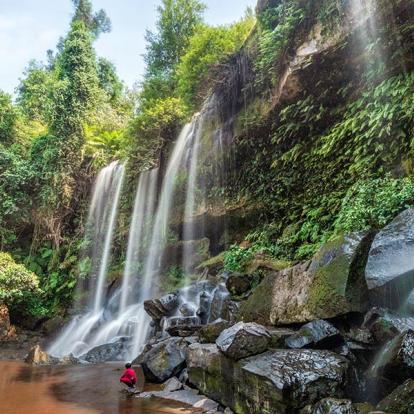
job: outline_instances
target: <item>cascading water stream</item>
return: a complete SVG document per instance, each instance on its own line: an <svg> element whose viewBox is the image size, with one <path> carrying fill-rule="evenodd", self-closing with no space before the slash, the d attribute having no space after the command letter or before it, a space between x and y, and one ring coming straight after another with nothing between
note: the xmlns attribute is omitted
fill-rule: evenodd
<svg viewBox="0 0 414 414"><path fill-rule="evenodd" d="M140 176L135 202L128 243L127 254L122 284L121 291L121 295L119 311L119 316L124 313L131 300L131 294L134 289L134 284L131 285L131 279L138 271L138 267L141 263L143 258L144 250L143 242L147 235L145 234L146 226L148 231L148 219L154 214L155 202L156 186L158 175L158 169L154 169L143 173Z"/></svg>
<svg viewBox="0 0 414 414"><path fill-rule="evenodd" d="M48 350L52 355L61 356L71 354L78 354L84 350L87 337L99 321L103 312L104 287L110 259L113 235L124 176L124 165L114 162L99 173L94 186L88 217L86 242L92 244L91 272L90 276L91 280L95 280L92 290L94 294L90 296L90 310L82 317L77 316L73 320Z"/></svg>

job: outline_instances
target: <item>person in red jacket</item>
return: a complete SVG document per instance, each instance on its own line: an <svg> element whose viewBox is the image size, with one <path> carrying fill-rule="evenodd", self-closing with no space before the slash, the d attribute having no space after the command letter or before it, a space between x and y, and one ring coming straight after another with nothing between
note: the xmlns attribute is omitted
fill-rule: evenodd
<svg viewBox="0 0 414 414"><path fill-rule="evenodd" d="M125 370L122 375L120 379L120 382L128 386L129 391L135 391L135 385L137 381L137 377L135 372L132 368L130 363L125 364Z"/></svg>

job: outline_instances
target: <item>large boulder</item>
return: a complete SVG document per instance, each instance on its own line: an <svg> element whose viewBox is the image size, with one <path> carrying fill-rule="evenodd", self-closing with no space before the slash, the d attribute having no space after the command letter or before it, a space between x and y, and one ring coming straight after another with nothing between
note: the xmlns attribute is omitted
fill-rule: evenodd
<svg viewBox="0 0 414 414"><path fill-rule="evenodd" d="M157 321L161 320L163 317L170 316L175 310L179 304L179 296L177 292L175 292L166 295L160 298L148 300L144 302L144 308L151 318Z"/></svg>
<svg viewBox="0 0 414 414"><path fill-rule="evenodd" d="M411 208L401 213L388 225L378 233L375 237L371 247L365 271L365 275L371 301L377 305L395 308L399 308L407 297L414 287L414 262L412 259L414 255L414 209Z"/></svg>
<svg viewBox="0 0 414 414"><path fill-rule="evenodd" d="M350 235L338 237L324 245L316 254L311 262L305 262L284 270L268 275L255 290L248 300L242 304L239 313L239 319L246 321L256 321L265 325L276 325L308 322L315 319L332 318L352 312L363 312L367 310L368 302L368 293L363 271L372 239L372 235L364 233L355 233Z"/></svg>
<svg viewBox="0 0 414 414"><path fill-rule="evenodd" d="M136 364L141 364L146 378L151 382L162 383L168 379L178 374L185 367L186 359L186 353L188 345L187 339L176 337L168 338L148 348L133 362Z"/></svg>
<svg viewBox="0 0 414 414"><path fill-rule="evenodd" d="M90 350L85 354L79 357L79 359L85 361L96 364L97 363L101 363L109 361L124 361L126 358L129 350L128 345L129 337L122 337L111 343L100 345Z"/></svg>
<svg viewBox="0 0 414 414"><path fill-rule="evenodd" d="M410 414L414 413L414 381L411 379L409 379L401 385L392 391L389 395L379 402L377 406L378 410L380 410L391 413L406 414Z"/></svg>
<svg viewBox="0 0 414 414"><path fill-rule="evenodd" d="M271 337L268 331L261 325L254 323L248 323L240 322L223 331L216 340L217 347L226 355L233 359L237 360L265 352L269 348Z"/></svg>
<svg viewBox="0 0 414 414"><path fill-rule="evenodd" d="M342 397L347 381L349 363L346 359L329 351L311 350L275 350L237 361L232 360L221 353L215 344L191 344L188 349L187 362L189 373L189 381L209 397L230 408L238 414L260 414L265 413L282 414L293 413L309 404L313 404L323 398L330 397Z"/></svg>
<svg viewBox="0 0 414 414"><path fill-rule="evenodd" d="M304 348L319 348L324 349L333 348L339 345L344 341L339 331L333 325L326 321L322 320L315 320L305 325L297 332L286 339L285 343L287 347L295 349Z"/></svg>

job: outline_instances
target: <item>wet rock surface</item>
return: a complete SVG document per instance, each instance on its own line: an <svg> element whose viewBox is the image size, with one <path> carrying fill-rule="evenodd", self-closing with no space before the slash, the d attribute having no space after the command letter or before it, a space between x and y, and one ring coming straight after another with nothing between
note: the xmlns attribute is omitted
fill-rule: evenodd
<svg viewBox="0 0 414 414"><path fill-rule="evenodd" d="M408 209L400 214L388 225L384 228L376 235L370 250L365 272L366 280L372 302L380 306L384 306L398 308L404 298L406 298L414 287L414 263L412 259L414 255L414 209Z"/></svg>
<svg viewBox="0 0 414 414"><path fill-rule="evenodd" d="M151 382L161 383L178 374L185 366L186 356L186 352L188 345L188 341L183 338L172 337L165 339L146 350L134 361L134 364L141 364L146 378Z"/></svg>
<svg viewBox="0 0 414 414"><path fill-rule="evenodd" d="M145 310L153 320L160 320L164 317L168 316L178 307L179 303L179 297L178 293L174 292L166 295L158 299L154 299L148 300L144 302L144 306Z"/></svg>
<svg viewBox="0 0 414 414"><path fill-rule="evenodd" d="M223 331L219 336L216 341L217 346L223 353L231 358L236 360L264 352L269 348L271 337L268 331L261 325L254 323L248 323L240 322Z"/></svg>
<svg viewBox="0 0 414 414"><path fill-rule="evenodd" d="M326 349L333 348L340 345L343 341L343 339L339 331L330 323L324 320L315 320L305 325L297 332L287 338L285 342L286 346L293 349L298 348L319 348Z"/></svg>
<svg viewBox="0 0 414 414"><path fill-rule="evenodd" d="M406 414L410 414L414 413L414 381L411 379L409 379L401 385L395 389L385 398L377 405L377 409L380 410L391 413Z"/></svg>
<svg viewBox="0 0 414 414"><path fill-rule="evenodd" d="M85 354L80 356L79 359L89 362L94 364L99 363L111 361L125 361L128 351L128 344L129 338L125 337L120 337L117 341L110 343L101 345L94 348L89 351Z"/></svg>
<svg viewBox="0 0 414 414"><path fill-rule="evenodd" d="M309 404L313 404L325 397L342 397L347 381L349 363L346 359L328 351L308 350L281 350L269 351L263 354L236 361L232 360L221 353L216 345L210 344L194 344L189 347L187 358L187 362L189 373L189 381L209 397L241 414L263 414L263 407L271 407L267 413L293 413Z"/></svg>
<svg viewBox="0 0 414 414"><path fill-rule="evenodd" d="M414 376L414 331L407 331L394 338L387 346L384 352L379 357L376 363L376 368L377 372L382 372L385 377L395 381L403 381Z"/></svg>

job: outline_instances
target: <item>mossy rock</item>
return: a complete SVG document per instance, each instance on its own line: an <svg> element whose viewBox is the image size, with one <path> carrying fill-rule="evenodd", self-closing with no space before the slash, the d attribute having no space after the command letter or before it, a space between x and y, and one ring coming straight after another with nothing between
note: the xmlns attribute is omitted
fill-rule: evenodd
<svg viewBox="0 0 414 414"><path fill-rule="evenodd" d="M287 269L267 275L255 290L248 300L242 303L238 316L239 320L254 321L267 325L277 325L308 322L314 319L320 319L331 318L353 312L363 312L367 310L368 302L368 292L364 276L364 270L370 245L372 241L372 235L363 233L355 233L350 235L338 237L324 245L315 255L311 262L304 262Z"/></svg>
<svg viewBox="0 0 414 414"><path fill-rule="evenodd" d="M314 277L309 293L308 306L311 312L318 314L323 313L325 318L333 317L350 312L362 312L367 311L368 299L368 291L364 275L364 271L373 236L365 233L355 233L346 236L342 235L327 243L316 253L309 268L309 272L313 273Z"/></svg>

